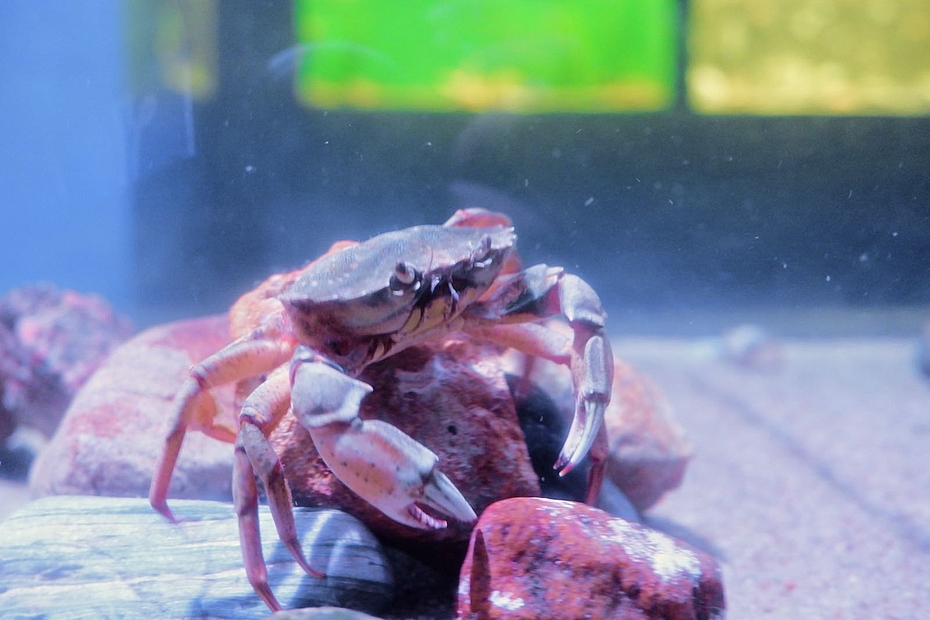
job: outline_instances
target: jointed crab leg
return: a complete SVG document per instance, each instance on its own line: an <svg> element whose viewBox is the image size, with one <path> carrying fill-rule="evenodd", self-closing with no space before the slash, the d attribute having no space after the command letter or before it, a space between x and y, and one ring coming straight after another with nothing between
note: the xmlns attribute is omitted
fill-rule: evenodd
<svg viewBox="0 0 930 620"><path fill-rule="evenodd" d="M210 388L268 372L283 364L290 358L295 346L293 339L281 336L274 338L269 337L266 329L260 329L228 345L202 362L193 366L173 402L173 411L170 431L165 440L165 446L159 458L150 488L149 503L171 521L175 519L166 501L170 481L186 431L190 427L201 431L215 438L232 443L237 436L233 430L214 424L215 406L209 392Z"/></svg>
<svg viewBox="0 0 930 620"><path fill-rule="evenodd" d="M538 265L502 280L489 298L468 309L464 328L466 332L503 345L568 366L571 370L576 399L571 427L559 457L554 466L562 476L570 472L595 445L587 499L594 500L599 491L607 445L606 433L603 429L603 416L610 399L613 370L613 354L604 330L606 315L596 294L588 284L576 276L564 273L561 269ZM572 340L541 325L524 321L563 314L575 334Z"/></svg>
<svg viewBox="0 0 930 620"><path fill-rule="evenodd" d="M261 547L258 517L258 493L254 475L258 473L265 487L271 512L280 538L300 566L309 574L322 579L325 575L311 567L304 556L297 533L292 508L293 502L290 490L284 477L281 462L266 438L287 412L290 402L289 368L285 365L275 370L245 401L239 415L239 432L236 443L233 477L233 498L239 521L240 540L246 573L251 585L273 611L281 608L267 581L267 573Z"/></svg>

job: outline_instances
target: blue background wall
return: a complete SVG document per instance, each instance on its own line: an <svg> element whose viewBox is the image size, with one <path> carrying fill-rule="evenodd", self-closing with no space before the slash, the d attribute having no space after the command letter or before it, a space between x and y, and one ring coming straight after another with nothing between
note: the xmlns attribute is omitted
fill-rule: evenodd
<svg viewBox="0 0 930 620"><path fill-rule="evenodd" d="M132 242L126 170L125 111L123 80L120 2L79 3L66 0L0 2L0 231L0 291L39 280L51 281L59 286L101 293L123 308L132 304L131 253Z"/></svg>

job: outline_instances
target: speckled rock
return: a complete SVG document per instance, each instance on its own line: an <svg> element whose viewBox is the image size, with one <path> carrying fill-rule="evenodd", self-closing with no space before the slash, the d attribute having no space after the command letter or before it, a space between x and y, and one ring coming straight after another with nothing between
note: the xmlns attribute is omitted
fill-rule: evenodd
<svg viewBox="0 0 930 620"><path fill-rule="evenodd" d="M611 516L601 510L574 502L537 498L514 498L491 505L482 515L474 531L460 578L457 612L459 618L608 618L630 620L702 620L722 617L725 605L720 567L710 556L662 533Z"/></svg>
<svg viewBox="0 0 930 620"><path fill-rule="evenodd" d="M73 396L115 347L131 335L133 329L129 320L115 313L110 304L98 296L57 289L48 283L11 290L0 301L0 442L10 434L16 425L22 425L38 430L47 437L53 434Z"/></svg>
<svg viewBox="0 0 930 620"><path fill-rule="evenodd" d="M439 455L439 467L455 484L478 513L493 502L509 497L540 495L538 479L532 468L524 438L496 348L455 338L403 351L388 362L369 367L361 378L376 388L363 402L361 418L376 418L392 423ZM334 477L319 457L307 432L292 416L270 438L282 460L297 504L336 506L359 518L380 535L395 539L466 542L471 528L452 522L445 530L427 531L414 529L395 522L358 497Z"/></svg>
<svg viewBox="0 0 930 620"><path fill-rule="evenodd" d="M162 449L169 405L191 366L227 343L228 322L224 316L189 320L153 327L118 347L75 398L56 433L37 459L30 474L30 486L35 495L64 494L126 496L143 496L147 494L157 457ZM198 499L231 499L232 447L193 431L186 437L171 486L170 497ZM214 398L226 424L233 424L233 387L214 389Z"/></svg>

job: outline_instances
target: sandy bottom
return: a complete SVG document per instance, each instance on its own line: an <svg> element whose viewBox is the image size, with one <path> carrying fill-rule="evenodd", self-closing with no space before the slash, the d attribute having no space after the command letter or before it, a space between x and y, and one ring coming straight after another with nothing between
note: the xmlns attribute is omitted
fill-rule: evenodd
<svg viewBox="0 0 930 620"><path fill-rule="evenodd" d="M0 512L0 521L6 518L29 499L29 493L24 482L12 480L6 480L0 479Z"/></svg>
<svg viewBox="0 0 930 620"><path fill-rule="evenodd" d="M655 380L672 402L696 452L682 486L650 511L649 522L710 552L723 563L730 619L816 618L857 619L930 617L930 382L917 372L913 339L834 339L781 342L781 363L776 369L751 370L716 359L709 345L692 341L632 340L617 342L617 351Z"/></svg>

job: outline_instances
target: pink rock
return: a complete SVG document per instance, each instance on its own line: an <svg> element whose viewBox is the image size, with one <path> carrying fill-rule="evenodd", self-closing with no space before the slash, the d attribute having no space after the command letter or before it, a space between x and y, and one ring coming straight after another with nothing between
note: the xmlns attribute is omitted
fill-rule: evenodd
<svg viewBox="0 0 930 620"><path fill-rule="evenodd" d="M409 349L383 363L368 368L361 378L376 388L363 402L361 416L390 422L439 455L439 467L455 484L478 513L494 502L508 497L538 495L540 491L496 348L488 345L475 345L463 339L452 338L438 343ZM391 538L438 541L467 541L471 528L450 521L450 528L434 531L418 530L396 523L356 496L332 475L319 457L307 432L290 416L271 440L282 460L296 503L337 507L355 515L377 534Z"/></svg>
<svg viewBox="0 0 930 620"><path fill-rule="evenodd" d="M4 444L5 440L12 434L16 426L16 421L13 411L2 404L7 400L5 395L7 383L14 377L18 379L24 375L21 370L18 353L19 347L14 334L0 322L0 447Z"/></svg>
<svg viewBox="0 0 930 620"><path fill-rule="evenodd" d="M126 339L133 331L129 320L117 315L106 301L96 295L83 295L70 290L60 291L49 284L13 289L0 302L0 441L16 423L35 428L48 437L52 435L72 398L116 345Z"/></svg>
<svg viewBox="0 0 930 620"><path fill-rule="evenodd" d="M643 511L655 504L664 494L680 485L693 451L686 439L684 431L675 419L673 409L664 396L645 376L627 363L615 358L612 401L604 418L611 447L605 474L627 497L638 510Z"/></svg>
<svg viewBox="0 0 930 620"><path fill-rule="evenodd" d="M662 533L628 522L583 504L539 498L515 498L495 503L483 513L474 531L460 578L457 612L459 618L586 618L699 620L722 617L725 605L720 566L710 556Z"/></svg>
<svg viewBox="0 0 930 620"><path fill-rule="evenodd" d="M225 315L178 322L151 328L117 348L75 397L56 433L37 459L30 474L30 486L35 495L80 494L120 496L143 496L147 494L157 457L162 449L167 415L174 395L186 376L188 368L228 342L228 325ZM193 431L186 438L172 482L171 496L204 499L230 499L232 447ZM230 387L216 390L214 396L221 414L227 416L226 423L233 424L234 390Z"/></svg>

